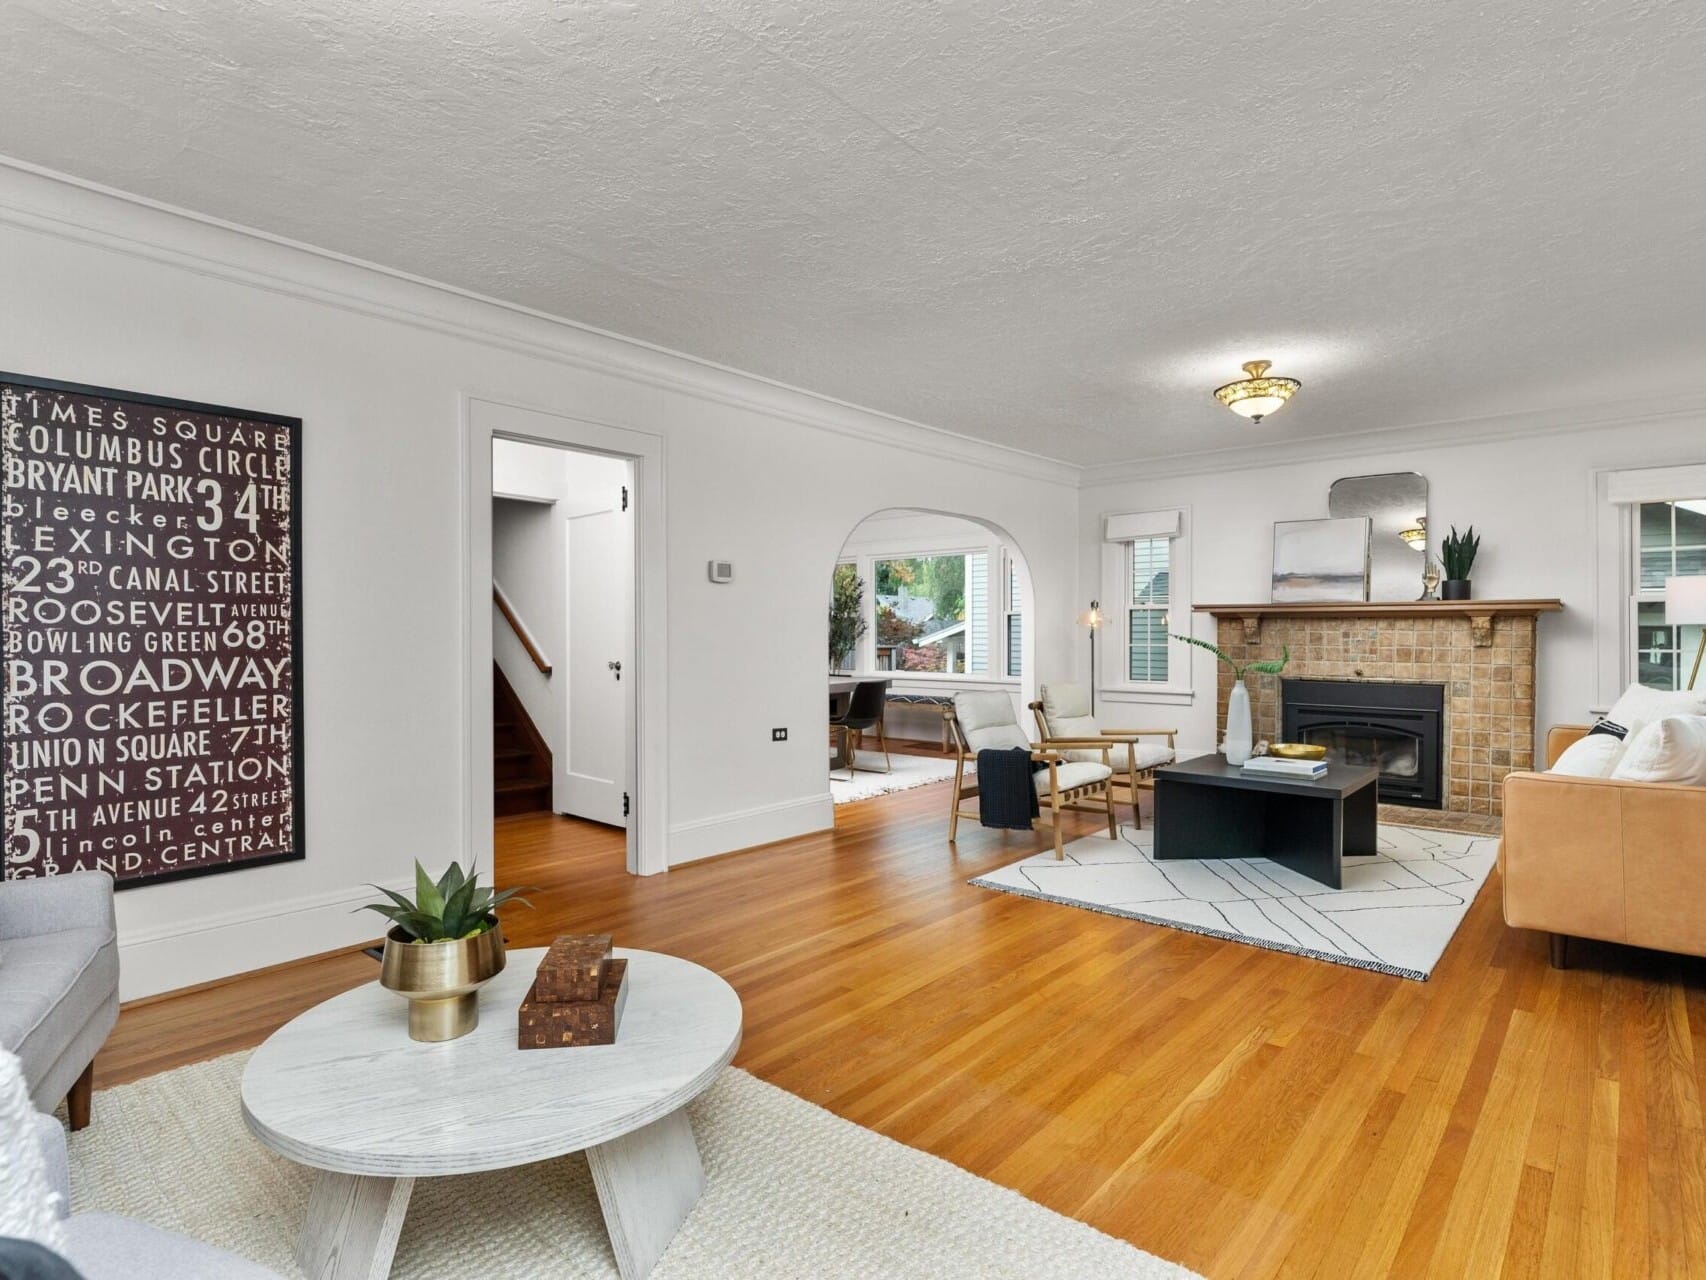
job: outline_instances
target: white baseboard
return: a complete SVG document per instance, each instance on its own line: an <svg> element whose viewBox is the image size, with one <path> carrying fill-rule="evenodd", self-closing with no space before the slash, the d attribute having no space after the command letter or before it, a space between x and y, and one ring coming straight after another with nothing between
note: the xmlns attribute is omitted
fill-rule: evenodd
<svg viewBox="0 0 1706 1280"><path fill-rule="evenodd" d="M129 932L122 923L123 901L120 897L120 1000L132 1000L228 977L369 941L382 935L386 923L374 914L357 909L376 896L368 886L356 885L334 893L228 913L192 924Z"/></svg>
<svg viewBox="0 0 1706 1280"><path fill-rule="evenodd" d="M184 924L135 931L125 928L120 897L120 999L133 1000L355 945L381 936L384 921L357 908L376 897L366 885L353 885L341 890L287 902L271 902ZM671 829L668 853L673 866L833 827L833 802L826 793L676 825Z"/></svg>
<svg viewBox="0 0 1706 1280"><path fill-rule="evenodd" d="M671 866L831 828L834 822L832 798L826 793L675 825L671 828L668 853Z"/></svg>

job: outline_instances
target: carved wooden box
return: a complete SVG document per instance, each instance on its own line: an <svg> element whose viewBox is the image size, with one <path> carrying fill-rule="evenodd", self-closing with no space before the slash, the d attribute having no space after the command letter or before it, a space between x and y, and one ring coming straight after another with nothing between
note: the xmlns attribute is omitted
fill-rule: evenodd
<svg viewBox="0 0 1706 1280"><path fill-rule="evenodd" d="M549 1002L582 1002L599 1000L612 947L611 934L596 935L564 935L554 940L539 967L536 981L537 999Z"/></svg>
<svg viewBox="0 0 1706 1280"><path fill-rule="evenodd" d="M523 1049L614 1044L617 1035L627 991L625 983L626 960L618 959L606 962L599 998L593 1001L550 1001L539 998L540 979L536 980L520 1007L518 1018L518 1045Z"/></svg>

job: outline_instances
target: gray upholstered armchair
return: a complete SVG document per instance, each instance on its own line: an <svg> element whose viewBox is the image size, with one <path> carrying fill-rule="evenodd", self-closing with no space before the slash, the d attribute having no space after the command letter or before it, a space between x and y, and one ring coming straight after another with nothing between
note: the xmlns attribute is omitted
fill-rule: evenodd
<svg viewBox="0 0 1706 1280"><path fill-rule="evenodd" d="M89 1123L93 1059L117 1020L119 971L112 880L105 872L90 871L0 883L0 1045L18 1056L35 1108L49 1112L66 1099L73 1130Z"/></svg>
<svg viewBox="0 0 1706 1280"><path fill-rule="evenodd" d="M277 1274L240 1257L176 1233L106 1212L67 1213L71 1198L65 1131L56 1118L38 1112L20 1133L0 1136L0 1159L6 1158L6 1142L38 1142L50 1193L58 1198L54 1211L62 1221L63 1245L59 1251L85 1280L278 1280Z"/></svg>

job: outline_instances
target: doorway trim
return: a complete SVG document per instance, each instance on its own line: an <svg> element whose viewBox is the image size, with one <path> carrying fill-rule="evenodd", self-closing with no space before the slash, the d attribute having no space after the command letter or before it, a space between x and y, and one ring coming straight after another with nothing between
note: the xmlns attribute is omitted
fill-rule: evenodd
<svg viewBox="0 0 1706 1280"><path fill-rule="evenodd" d="M668 870L667 663L664 442L660 435L580 418L560 411L463 393L460 418L463 437L462 587L463 667L465 843L474 865L492 866L494 808L493 777L491 593L492 576L492 441L500 438L622 457L632 461L637 513L635 524L634 739L629 745L634 792L626 867L632 874L649 875Z"/></svg>

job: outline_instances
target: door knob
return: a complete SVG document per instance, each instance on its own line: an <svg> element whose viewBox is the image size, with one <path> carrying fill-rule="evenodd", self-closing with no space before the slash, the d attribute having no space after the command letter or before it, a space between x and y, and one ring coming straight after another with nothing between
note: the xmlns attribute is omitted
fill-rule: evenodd
<svg viewBox="0 0 1706 1280"><path fill-rule="evenodd" d="M614 672L615 678L619 681L621 678L622 665L620 661L611 661L606 664L610 670Z"/></svg>

